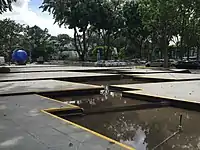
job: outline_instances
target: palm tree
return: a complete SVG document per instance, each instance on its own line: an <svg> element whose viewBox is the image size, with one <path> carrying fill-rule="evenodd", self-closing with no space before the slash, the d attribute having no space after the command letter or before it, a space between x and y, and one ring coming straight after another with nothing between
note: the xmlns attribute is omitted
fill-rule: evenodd
<svg viewBox="0 0 200 150"><path fill-rule="evenodd" d="M7 10L11 11L12 9L12 5L11 7L12 2L16 2L18 0L0 0L0 14L1 14L7 11Z"/></svg>

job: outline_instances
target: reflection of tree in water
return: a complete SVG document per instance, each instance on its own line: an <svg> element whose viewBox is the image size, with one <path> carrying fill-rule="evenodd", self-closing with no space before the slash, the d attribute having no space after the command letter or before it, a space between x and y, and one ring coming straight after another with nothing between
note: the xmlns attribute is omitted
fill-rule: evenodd
<svg viewBox="0 0 200 150"><path fill-rule="evenodd" d="M169 121L168 120L162 121L158 121L150 118L146 121L138 115L137 111L134 111L130 112L125 112L115 116L115 118L113 118L108 122L104 123L104 127L108 130L104 133L108 132L112 134L112 138L113 138L120 142L125 143L134 147L138 150L142 150L151 149L156 145L163 141L166 137L172 134L176 129L169 131L170 127L165 123ZM165 149L169 148L170 150L171 146L165 145Z"/></svg>
<svg viewBox="0 0 200 150"><path fill-rule="evenodd" d="M109 122L104 124L104 128L105 127L107 131L106 133L111 133L112 135L111 137L123 143L125 143L134 147L138 149L138 150L142 150L146 149L147 145L147 143L143 141L146 137L146 133L148 132L148 129L143 128L143 124L137 124L133 123L133 117L135 121L135 122L139 122L139 118L138 118L136 113L132 112L131 114L126 113L122 113L117 116L115 117L117 118L111 118L113 119Z"/></svg>
<svg viewBox="0 0 200 150"><path fill-rule="evenodd" d="M112 102L109 100L104 98L104 96L98 95L100 96L95 96L88 98L89 97L85 98L82 98L78 100L74 100L74 103L72 104L80 106L81 108L88 109L94 108L98 106L98 107L105 106L112 106Z"/></svg>
<svg viewBox="0 0 200 150"><path fill-rule="evenodd" d="M97 108L95 107L101 108L113 106L113 104L119 104L126 103L126 100L123 100L121 95L119 94L112 94L112 92L106 95L95 95L84 97L85 96L81 97L80 96L76 97L71 97L71 99L68 98L68 99L64 97L59 98L61 101L65 101L65 103L68 103L76 105L81 107L82 108L86 109Z"/></svg>
<svg viewBox="0 0 200 150"><path fill-rule="evenodd" d="M148 113L152 113L150 112L145 112L141 117L139 112L138 114L138 111L133 111L129 112L109 113L107 113L99 115L90 115L83 117L79 118L73 118L72 121L73 121L84 126L102 134L121 142L136 148L138 150L142 150L151 149L155 146L161 142L168 136L176 130L174 127L174 131L169 131L168 125L165 123L169 121L167 120L163 121L163 122L159 120L158 121L152 118L152 114L148 116ZM164 148L167 149L171 149L171 147L170 146L166 144ZM144 117L145 114L149 118Z"/></svg>
<svg viewBox="0 0 200 150"><path fill-rule="evenodd" d="M179 115L183 113L184 121L183 119L184 128L184 132L179 135L174 137L160 147L159 146L159 150L172 149L180 150L184 148L185 149L200 149L199 142L200 144L200 131L196 129L198 129L200 125L199 114L198 112L189 112L185 110L181 109L169 108L162 108L158 109L153 109L137 111L133 111L109 113L102 114L96 115L90 115L83 117L79 118L75 118L69 119L75 122L93 130L116 140L126 144L134 147L138 150L142 150L151 149L162 141L176 131L178 126L179 120ZM101 107L114 105L109 100L110 98L106 99L102 96L99 96L90 98L88 103L92 104L92 107ZM87 101L89 97L81 99L81 101ZM79 104L84 107L84 102Z"/></svg>

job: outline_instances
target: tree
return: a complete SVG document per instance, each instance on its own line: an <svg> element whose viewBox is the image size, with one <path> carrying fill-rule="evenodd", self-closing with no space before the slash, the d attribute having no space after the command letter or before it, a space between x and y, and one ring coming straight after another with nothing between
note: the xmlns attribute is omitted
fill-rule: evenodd
<svg viewBox="0 0 200 150"><path fill-rule="evenodd" d="M7 11L7 10L12 11L12 6L11 5L12 3L18 1L16 0L1 0L0 3L0 14L1 14Z"/></svg>
<svg viewBox="0 0 200 150"><path fill-rule="evenodd" d="M191 1L187 0L181 1L182 0L178 1L178 7L179 15L176 16L179 18L178 24L179 28L180 43L181 55L180 54L181 59L186 55L189 60L189 58L191 49L197 49L197 55L200 55L198 54L199 44L199 27L200 11L199 13L200 2L197 0ZM198 57L197 58L198 60Z"/></svg>
<svg viewBox="0 0 200 150"><path fill-rule="evenodd" d="M42 8L44 12L45 11L52 13L56 23L57 23L61 26L62 25L68 26L70 29L74 29L74 42L73 42L77 52L78 52L80 59L81 60L85 60L85 57L87 53L88 49L86 41L86 36L87 30L89 27L89 23L92 12L93 4L94 4L94 0L89 1L85 0L70 0L66 1L58 0L52 2L51 0L45 0L40 8Z"/></svg>
<svg viewBox="0 0 200 150"><path fill-rule="evenodd" d="M99 35L100 35L104 42L104 45L108 47L108 49L105 54L105 59L110 59L111 57L111 52L110 48L113 41L117 36L121 30L124 26L124 21L122 13L124 2L124 0L114 0L108 1L106 0L102 1L98 0L96 4L96 10L94 14L93 12L93 20L91 20L91 24L99 31Z"/></svg>
<svg viewBox="0 0 200 150"><path fill-rule="evenodd" d="M140 58L143 57L142 52L143 50L144 52L144 47L145 43L148 39L149 35L149 31L143 26L141 14L139 12L138 7L138 3L134 1L127 1L124 6L123 9L123 16L125 19L125 27L123 31L124 33L122 34L126 37L126 41L130 41L128 42L134 44L132 45L135 45L130 47L135 47L135 52L133 52L131 53L136 55L135 56ZM134 50L133 48L132 51ZM130 52L129 54L131 54Z"/></svg>
<svg viewBox="0 0 200 150"><path fill-rule="evenodd" d="M66 34L61 34L57 36L52 36L49 34L47 29L44 29L44 30L37 26L36 25L32 27L20 24L15 22L15 21L8 19L3 19L5 20L0 20L0 30L1 34L0 35L0 55L5 57L6 61L10 62L12 53L15 49L21 49L26 50L30 58L30 61L34 60L35 62L38 57L43 56L45 60L48 60L55 53L58 57L58 53L65 50L66 49L66 45L71 43L72 39L71 37L70 37Z"/></svg>
<svg viewBox="0 0 200 150"><path fill-rule="evenodd" d="M104 41L104 45L108 46L108 50L110 47L111 40L110 38L112 34L119 32L119 28L123 25L122 14L120 11L122 10L122 5L124 2L124 0L113 0L109 1L105 0L71 0L65 1L57 0L55 1L45 0L42 5L41 8L45 11L51 12L53 14L56 24L57 22L60 26L63 25L67 26L71 29L74 29L74 45L78 53L81 60L85 60L85 57L87 54L90 46L88 45L89 43L90 36L93 36L92 32L88 32L97 30L99 35ZM109 49L107 52L106 58L107 60L109 56ZM90 30L92 26L96 30Z"/></svg>
<svg viewBox="0 0 200 150"><path fill-rule="evenodd" d="M1 55L5 56L6 60L10 62L11 58L11 54L13 50L18 44L18 39L23 30L23 26L19 24L12 20L8 19L3 19L5 20L0 20L0 41Z"/></svg>
<svg viewBox="0 0 200 150"><path fill-rule="evenodd" d="M157 40L158 45L161 50L161 54L162 52L164 55L164 67L168 67L168 46L170 41L177 30L177 15L178 11L177 6L177 1L171 0L140 0L139 3L140 11L142 16L142 20L144 27L151 31L154 36L158 37Z"/></svg>
<svg viewBox="0 0 200 150"><path fill-rule="evenodd" d="M64 34L60 34L58 35L57 36L57 41L59 45L59 51L65 51L65 46L71 42L72 41L71 37L68 36L70 35Z"/></svg>
<svg viewBox="0 0 200 150"><path fill-rule="evenodd" d="M32 26L34 27L27 27L27 30L25 36L27 41L29 41L29 43L30 49L29 47L31 58L34 60L32 61L36 61L37 58L41 56L45 58L47 60L50 54L47 48L47 46L49 43L50 35L48 34L48 30L46 29L42 30L41 28L37 26Z"/></svg>

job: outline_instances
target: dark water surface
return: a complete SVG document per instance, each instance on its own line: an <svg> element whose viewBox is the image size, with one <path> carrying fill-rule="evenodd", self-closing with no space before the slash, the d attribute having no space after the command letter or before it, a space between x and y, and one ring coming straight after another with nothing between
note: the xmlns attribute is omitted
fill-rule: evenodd
<svg viewBox="0 0 200 150"><path fill-rule="evenodd" d="M116 106L124 106L133 105L144 104L148 103L148 102L136 100L128 98L126 98L122 97L121 93L111 92L108 93L110 94L102 93L98 95L81 96L63 97L57 97L56 99L66 103L67 104L73 104L81 107L82 108L86 109L101 108ZM104 92L103 90L102 92Z"/></svg>
<svg viewBox="0 0 200 150"><path fill-rule="evenodd" d="M114 112L110 113L87 115L83 117L72 117L64 118L81 125L104 135L111 138L140 150L151 150L157 145L178 130L179 121L179 117L182 113L183 119L182 123L183 127L183 132L179 133L156 149L159 150L200 150L200 112L190 111L183 109L169 107L164 108L140 110L134 111ZM112 92L107 89L96 95L83 96L61 97L55 98L64 102L77 105L85 109L101 108L121 105L125 106L135 104L145 104L149 102L131 99L122 97L121 93ZM99 81L92 81L84 82L90 84L103 85L107 88L107 85L120 84L124 84L141 83L130 79L120 79L122 80Z"/></svg>
<svg viewBox="0 0 200 150"><path fill-rule="evenodd" d="M88 128L107 136L121 142L131 146L139 150L150 150L165 139L176 131L177 131L179 123L179 115L182 114L183 116L183 132L178 134L158 148L158 150L168 150L172 149L177 150L200 150L200 113L193 111L187 111L187 110L168 107L164 108L132 111L120 112L92 115L81 117L65 118Z"/></svg>
<svg viewBox="0 0 200 150"><path fill-rule="evenodd" d="M129 79L127 78L128 79L123 78L119 80L113 80L113 79L101 81L87 81L81 82L86 84L101 85L106 85L104 86L108 85L106 86L111 85L128 84L132 84L145 83L145 81L142 81L134 80L130 78Z"/></svg>

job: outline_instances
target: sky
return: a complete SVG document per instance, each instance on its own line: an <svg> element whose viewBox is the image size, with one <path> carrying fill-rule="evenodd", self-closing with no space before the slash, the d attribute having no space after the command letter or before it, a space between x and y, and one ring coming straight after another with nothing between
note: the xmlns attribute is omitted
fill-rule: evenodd
<svg viewBox="0 0 200 150"><path fill-rule="evenodd" d="M48 29L50 34L54 36L58 35L59 34L67 34L72 37L73 35L73 31L69 29L62 27L61 28L56 24L54 24L54 21L52 15L48 15L50 14L47 12L42 12L42 10L38 8L40 7L43 1L44 0L17 0L17 2L15 3L13 3L13 8L12 12L7 12L0 15L0 19L10 18L11 19L16 21L17 23L26 24L30 26L32 26L36 25L43 29L46 28Z"/></svg>

